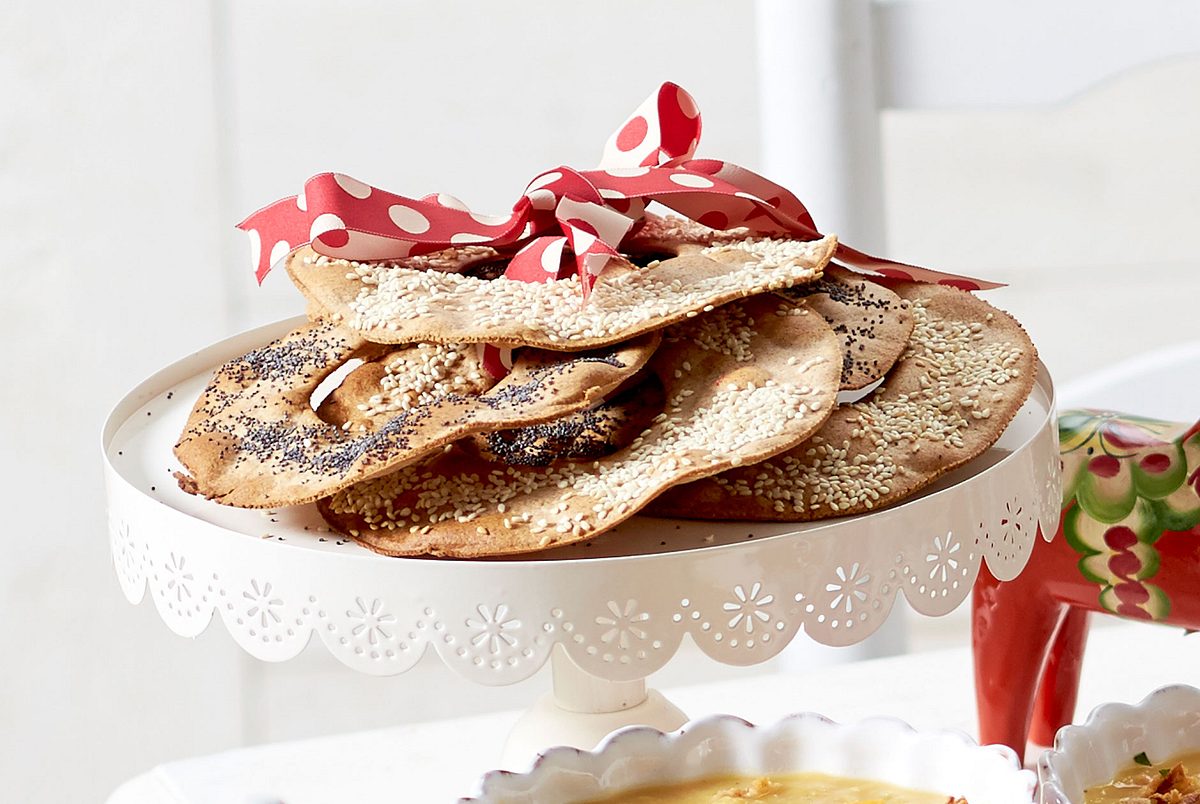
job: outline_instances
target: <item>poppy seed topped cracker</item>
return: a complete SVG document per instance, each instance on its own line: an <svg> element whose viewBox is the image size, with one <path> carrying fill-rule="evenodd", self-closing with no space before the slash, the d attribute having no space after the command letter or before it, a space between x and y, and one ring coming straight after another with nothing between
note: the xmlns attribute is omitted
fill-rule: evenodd
<svg viewBox="0 0 1200 804"><path fill-rule="evenodd" d="M738 468L698 482L675 487L652 503L650 514L706 519L804 521L865 512L898 502L987 450L1001 435L1033 389L1037 352L1018 322L967 292L946 286L905 282L894 285L895 292L910 303L915 325L907 348L880 388L862 401L839 407L817 433L805 443L758 464Z"/></svg>
<svg viewBox="0 0 1200 804"><path fill-rule="evenodd" d="M516 356L511 373L480 395L426 386L405 405L384 410L368 427L344 427L320 418L310 402L317 386L351 358L378 358L387 348L366 342L356 333L328 322L306 324L281 338L221 366L193 408L174 452L189 473L176 475L183 489L229 505L258 508L301 504L328 495L352 483L421 458L450 443L482 430L510 427L557 418L597 403L645 365L661 338L654 332L624 344L590 352L559 353L527 348ZM342 407L357 410L357 404L345 399Z"/></svg>
<svg viewBox="0 0 1200 804"><path fill-rule="evenodd" d="M888 289L839 266L830 265L821 280L781 291L782 295L795 299L805 299L812 308L826 319L843 340L843 359L842 390L858 390L880 379L890 370L907 346L914 326L914 320L907 302Z"/></svg>
<svg viewBox="0 0 1200 804"><path fill-rule="evenodd" d="M797 304L769 294L735 302L668 329L649 367L663 387L664 408L630 444L594 461L560 461L541 469L485 460L457 446L426 461L352 486L319 503L319 510L333 527L374 550L389 555L491 556L534 551L586 539L625 520L670 486L765 458L802 442L824 422L835 403L841 368L839 339L820 316Z"/></svg>
<svg viewBox="0 0 1200 804"><path fill-rule="evenodd" d="M629 444L648 427L664 407L664 393L661 381L651 372L645 371L630 384L597 406L546 422L518 428L482 432L473 437L474 446L481 456L488 460L512 465L545 466L564 460L586 461L605 456Z"/></svg>
<svg viewBox="0 0 1200 804"><path fill-rule="evenodd" d="M377 343L446 342L484 342L506 346L527 346L570 351L590 349L613 344L697 315L730 301L817 280L836 247L836 239L828 236L814 242L754 237L706 247L640 267L624 260L610 263L585 302L578 277L538 283L433 270L404 261L393 263L357 263L320 256L305 246L287 258L288 273L308 300L363 338Z"/></svg>

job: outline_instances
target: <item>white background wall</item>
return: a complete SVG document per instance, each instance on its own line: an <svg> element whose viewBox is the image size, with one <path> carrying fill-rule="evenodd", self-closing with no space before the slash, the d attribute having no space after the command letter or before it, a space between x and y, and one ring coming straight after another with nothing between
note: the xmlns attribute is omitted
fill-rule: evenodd
<svg viewBox="0 0 1200 804"><path fill-rule="evenodd" d="M138 0L70 5L10 0L0 17L0 234L6 241L0 335L9 347L0 394L0 484L7 519L0 578L0 800L21 802L98 800L121 780L165 760L261 741L367 727L473 707L519 706L545 687L545 677L500 691L471 687L432 663L392 680L354 676L314 650L288 665L262 666L240 655L219 627L190 642L170 635L149 606L126 605L108 563L97 441L102 416L126 389L166 362L234 331L303 309L282 274L256 288L235 221L263 203L296 191L310 173L333 168L406 194L449 191L480 209L505 210L530 176L553 163L589 165L614 125L663 78L679 81L697 95L705 114L704 153L759 168L754 29L742 6L717 0L565 4L544 0L509 5L360 1L340 6L308 0L171 4ZM1160 64L1104 86L1061 108L995 113L888 114L883 120L891 255L1014 283L989 297L1024 320L1059 381L1152 346L1194 336L1200 242L1200 62ZM661 684L734 671L697 659L676 663Z"/></svg>

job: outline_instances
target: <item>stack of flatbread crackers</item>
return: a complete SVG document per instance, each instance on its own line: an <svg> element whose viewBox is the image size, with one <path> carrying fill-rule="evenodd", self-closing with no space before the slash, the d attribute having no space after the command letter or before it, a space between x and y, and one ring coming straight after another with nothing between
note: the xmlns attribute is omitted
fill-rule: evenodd
<svg viewBox="0 0 1200 804"><path fill-rule="evenodd" d="M314 502L331 527L381 554L472 558L537 551L596 537L638 512L696 519L802 521L863 513L896 503L983 452L997 440L1032 390L1037 351L1017 321L967 292L941 285L870 279L831 264L835 239L799 241L712 229L682 220L653 217L621 246L627 259L608 268L584 302L577 277L530 284L505 278L503 254L475 244L396 262L351 262L320 256L305 246L288 256L288 273L309 302L307 324L220 367L193 409L175 450L186 471L177 476L183 489L232 506L268 508ZM483 344L512 349L510 370L499 378L485 365ZM838 404L839 392L861 391L858 401Z"/></svg>

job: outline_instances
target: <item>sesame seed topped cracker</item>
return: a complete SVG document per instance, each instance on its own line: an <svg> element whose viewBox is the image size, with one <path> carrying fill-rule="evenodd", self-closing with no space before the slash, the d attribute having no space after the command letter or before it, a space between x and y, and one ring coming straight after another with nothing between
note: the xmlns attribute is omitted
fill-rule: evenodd
<svg viewBox="0 0 1200 804"><path fill-rule="evenodd" d="M481 342L572 351L610 345L682 320L731 301L817 280L837 245L830 236L814 241L752 238L700 248L641 267L623 260L610 263L584 303L579 277L536 283L433 270L404 261L393 263L355 263L316 255L308 246L291 253L287 263L290 276L307 298L336 321L377 343L438 342Z"/></svg>
<svg viewBox="0 0 1200 804"><path fill-rule="evenodd" d="M900 501L987 450L1001 435L1033 389L1037 356L1033 344L1016 320L966 292L945 286L904 282L893 286L898 296L908 301L915 324L907 348L880 388L860 402L839 407L817 433L805 443L765 461L672 489L653 502L650 511L656 515L719 519L801 521L866 512Z"/></svg>
<svg viewBox="0 0 1200 804"><path fill-rule="evenodd" d="M318 415L324 420L348 430L355 427L371 429L385 422L390 414L431 404L450 393L476 397L495 385L498 380L484 369L478 348L473 344L430 344L422 343L400 347L353 369L319 406Z"/></svg>
<svg viewBox="0 0 1200 804"><path fill-rule="evenodd" d="M749 229L741 228L726 230L714 229L696 221L674 215L658 216L647 212L641 226L626 239L625 245L632 253L647 253L662 252L676 254L690 246L706 247L717 243L746 238L752 235Z"/></svg>
<svg viewBox="0 0 1200 804"><path fill-rule="evenodd" d="M757 461L798 444L819 427L834 406L841 367L839 340L824 319L797 306L798 315L777 316L780 297L764 295L733 303L665 330L663 344L647 366L662 387L662 410L636 438L612 454L590 461L559 461L544 467L517 466L485 459L458 445L424 462L350 486L318 504L331 526L377 551L391 555L489 556L533 551L586 539L626 520L669 486ZM743 341L739 332L749 324L751 336Z"/></svg>
<svg viewBox="0 0 1200 804"><path fill-rule="evenodd" d="M182 488L231 506L260 507L301 504L332 493L349 484L417 460L457 440L478 432L551 420L594 405L643 367L661 341L658 333L651 333L622 344L588 352L566 353L527 349L516 355L511 373L491 386L469 367L447 373L447 367L459 366L462 350L411 346L398 350L367 342L359 334L327 321L304 325L280 339L220 366L193 409L175 451L188 473L177 476ZM312 397L320 383L354 358L364 359L378 371L371 380L355 381L335 393L325 420L313 409ZM391 387L381 382L396 365L405 367ZM464 383L455 383L451 375L465 377Z"/></svg>

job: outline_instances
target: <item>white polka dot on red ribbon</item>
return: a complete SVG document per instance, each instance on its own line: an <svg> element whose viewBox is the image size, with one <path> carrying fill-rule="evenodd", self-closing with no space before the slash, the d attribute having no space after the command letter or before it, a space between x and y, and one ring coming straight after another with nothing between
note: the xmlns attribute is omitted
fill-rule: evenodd
<svg viewBox="0 0 1200 804"><path fill-rule="evenodd" d="M606 143L598 169L582 171L562 166L542 173L532 180L507 217L473 213L461 200L442 193L415 200L380 190L343 174L323 173L308 179L301 194L283 199L254 213L238 225L251 235L257 279L261 282L284 251L310 241L314 251L331 257L364 261L399 259L436 252L457 244L487 244L512 257L505 274L510 279L539 282L563 277L563 271L550 272L546 266L557 264L550 250L561 257L565 247L574 255L574 268L586 296L612 258L620 259L619 246L644 213L647 203L654 201L714 229L745 227L756 233L807 240L821 237L807 209L792 193L765 178L730 162L693 158L701 133L701 117L694 99L678 85L665 82L628 117ZM974 290L1000 286L994 283L877 258L840 243L834 258L853 269L871 275L953 285ZM487 361L494 367L503 364L498 357Z"/></svg>

